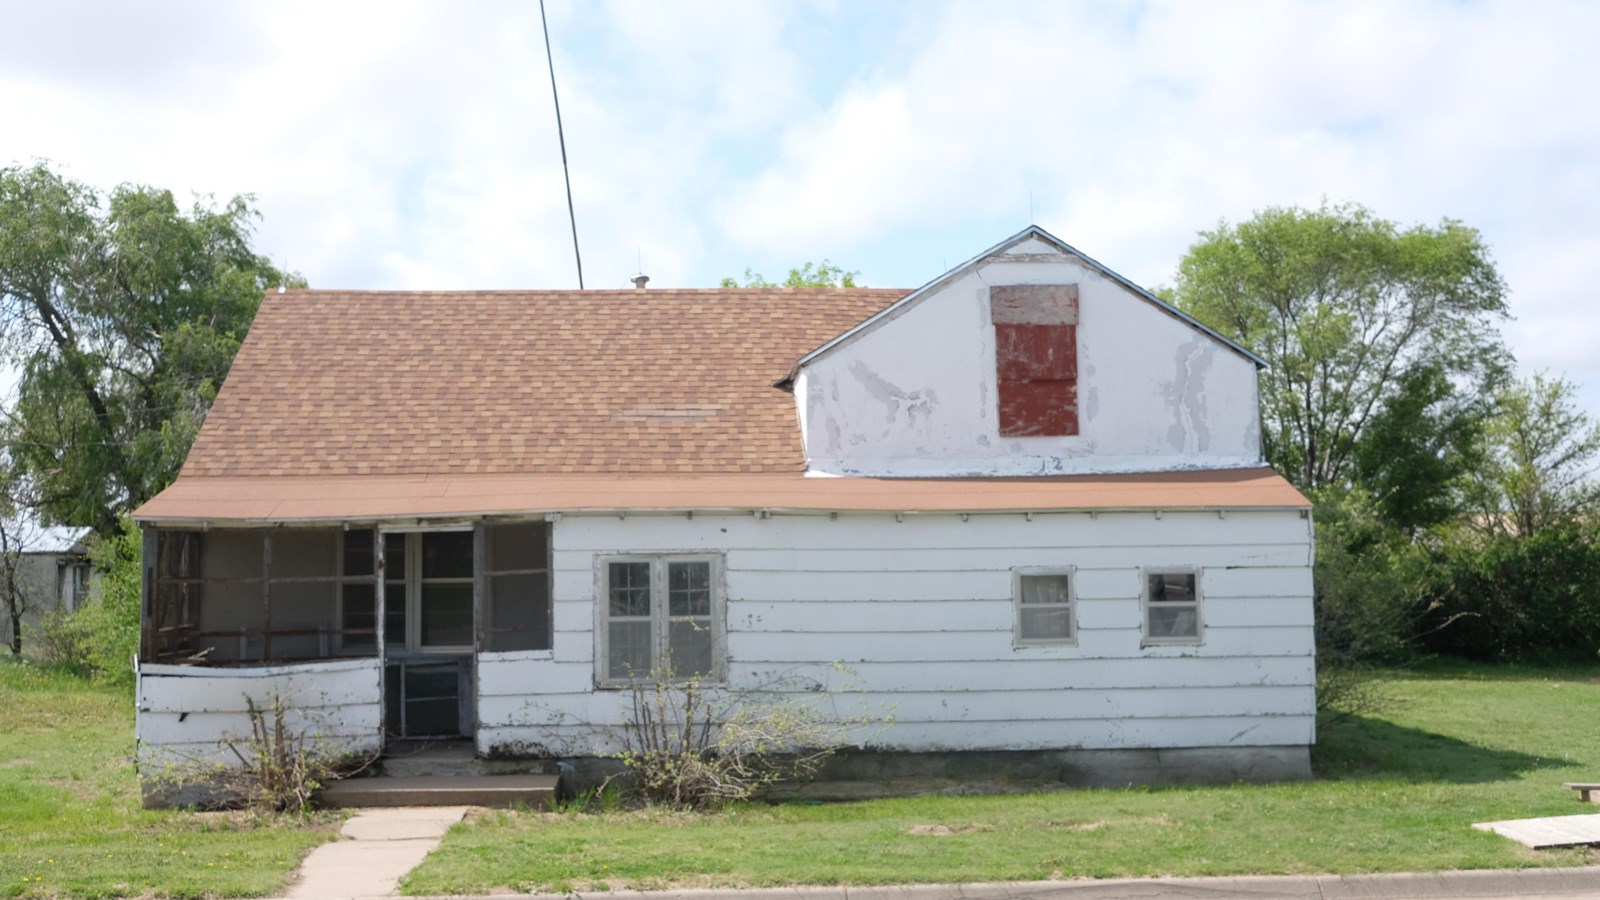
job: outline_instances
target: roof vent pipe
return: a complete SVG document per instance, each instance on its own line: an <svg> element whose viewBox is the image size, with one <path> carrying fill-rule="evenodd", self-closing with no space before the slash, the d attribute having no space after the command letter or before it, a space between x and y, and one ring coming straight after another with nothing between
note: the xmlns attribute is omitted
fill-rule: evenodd
<svg viewBox="0 0 1600 900"><path fill-rule="evenodd" d="M639 274L632 277L631 279L636 289L641 290L647 289L645 288L650 279L648 275L643 274Z"/></svg>

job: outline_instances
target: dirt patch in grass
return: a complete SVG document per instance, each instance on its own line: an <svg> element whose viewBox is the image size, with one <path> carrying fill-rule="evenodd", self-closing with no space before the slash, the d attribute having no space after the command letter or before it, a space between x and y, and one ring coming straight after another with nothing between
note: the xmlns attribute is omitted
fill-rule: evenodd
<svg viewBox="0 0 1600 900"><path fill-rule="evenodd" d="M964 825L920 824L911 826L906 833L912 835L920 835L943 836L994 831L994 824L974 823Z"/></svg>

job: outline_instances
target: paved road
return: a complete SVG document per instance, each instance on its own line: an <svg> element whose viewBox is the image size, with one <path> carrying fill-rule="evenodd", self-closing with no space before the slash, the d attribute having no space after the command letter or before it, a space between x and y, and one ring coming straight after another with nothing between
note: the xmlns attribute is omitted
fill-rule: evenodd
<svg viewBox="0 0 1600 900"><path fill-rule="evenodd" d="M591 895L594 900L1233 900L1459 900L1577 900L1582 897L1600 900L1600 867L1344 876L1140 879L858 888L821 887L750 890L700 890L651 892L615 891ZM508 894L487 898L452 897L448 900L507 900Z"/></svg>

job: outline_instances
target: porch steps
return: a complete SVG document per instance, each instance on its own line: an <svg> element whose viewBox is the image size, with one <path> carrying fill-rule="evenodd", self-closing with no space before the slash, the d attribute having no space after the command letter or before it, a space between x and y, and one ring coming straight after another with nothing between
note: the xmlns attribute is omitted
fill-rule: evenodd
<svg viewBox="0 0 1600 900"><path fill-rule="evenodd" d="M333 782L319 791L318 798L322 805L337 808L458 806L500 807L553 805L557 798L559 775L454 775L386 776L355 778Z"/></svg>

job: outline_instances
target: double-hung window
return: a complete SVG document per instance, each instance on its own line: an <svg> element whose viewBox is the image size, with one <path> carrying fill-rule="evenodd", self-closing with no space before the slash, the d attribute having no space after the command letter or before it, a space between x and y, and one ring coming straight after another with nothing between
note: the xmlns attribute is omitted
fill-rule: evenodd
<svg viewBox="0 0 1600 900"><path fill-rule="evenodd" d="M1014 642L1018 645L1062 643L1076 643L1076 628L1072 567L1057 568L1018 568L1013 573L1013 592L1016 608Z"/></svg>
<svg viewBox="0 0 1600 900"><path fill-rule="evenodd" d="M722 675L722 600L719 587L719 559L708 556L630 556L602 559L598 675L601 684L621 684L644 679L721 681Z"/></svg>
<svg viewBox="0 0 1600 900"><path fill-rule="evenodd" d="M1200 644L1202 638L1200 570L1192 567L1172 567L1163 569L1148 568L1144 570L1144 643L1148 645L1169 644Z"/></svg>

